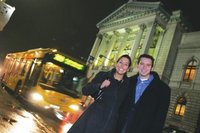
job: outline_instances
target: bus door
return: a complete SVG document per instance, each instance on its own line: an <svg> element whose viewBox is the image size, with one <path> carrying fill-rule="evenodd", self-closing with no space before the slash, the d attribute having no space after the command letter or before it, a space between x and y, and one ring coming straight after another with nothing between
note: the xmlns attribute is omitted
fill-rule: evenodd
<svg viewBox="0 0 200 133"><path fill-rule="evenodd" d="M25 74L27 70L27 72L26 77L24 82L23 89L23 94L26 95L26 94L32 87L36 86L41 72L42 67L41 60L42 59L31 59L30 61L29 59L24 67L24 72Z"/></svg>

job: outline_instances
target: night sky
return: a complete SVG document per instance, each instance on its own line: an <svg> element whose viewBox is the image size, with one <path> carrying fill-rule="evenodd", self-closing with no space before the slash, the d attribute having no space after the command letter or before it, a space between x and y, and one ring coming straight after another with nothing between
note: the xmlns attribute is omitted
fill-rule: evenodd
<svg viewBox="0 0 200 133"><path fill-rule="evenodd" d="M0 58L4 57L6 53L13 52L21 51L33 48L45 48L49 47L56 48L62 52L83 60L87 58L94 43L98 30L96 24L106 17L118 8L129 0L7 0L7 4L15 7L16 9L7 25L5 27L3 31L0 31ZM200 30L200 21L194 16L199 12L200 8L197 3L197 0L163 0L164 5L171 10L181 9L185 17L193 26L195 31Z"/></svg>

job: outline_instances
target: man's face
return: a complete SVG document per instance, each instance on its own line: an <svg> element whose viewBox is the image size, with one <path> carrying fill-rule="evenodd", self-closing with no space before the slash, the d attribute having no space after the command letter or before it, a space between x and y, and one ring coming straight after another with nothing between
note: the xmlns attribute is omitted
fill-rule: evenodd
<svg viewBox="0 0 200 133"><path fill-rule="evenodd" d="M141 78L149 78L150 73L152 69L152 60L148 58L142 57L140 60L139 64L137 66L139 74Z"/></svg>

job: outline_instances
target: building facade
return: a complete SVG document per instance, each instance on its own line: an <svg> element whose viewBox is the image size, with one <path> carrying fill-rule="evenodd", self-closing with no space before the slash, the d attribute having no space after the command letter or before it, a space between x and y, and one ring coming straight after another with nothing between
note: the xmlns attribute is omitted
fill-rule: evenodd
<svg viewBox="0 0 200 133"><path fill-rule="evenodd" d="M115 63L118 57L124 54L128 54L132 57L133 64L128 75L130 76L136 73L136 63L140 54L147 53L153 56L155 60L154 70L158 72L162 80L170 86L172 90L170 107L166 121L165 126L184 131L188 133L198 133L200 129L198 128L200 122L199 117L200 100L199 96L200 92L200 74L199 70L200 52L200 32L191 32L189 27L182 16L182 12L178 10L171 12L165 8L161 2L145 2L129 1L120 7L97 24L99 31L88 58L89 71L87 77L91 78L100 71L106 71L111 69Z"/></svg>

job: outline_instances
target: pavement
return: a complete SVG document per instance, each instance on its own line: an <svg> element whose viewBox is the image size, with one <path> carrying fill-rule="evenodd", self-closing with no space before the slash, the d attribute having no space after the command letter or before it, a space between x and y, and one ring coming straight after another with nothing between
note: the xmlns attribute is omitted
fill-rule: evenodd
<svg viewBox="0 0 200 133"><path fill-rule="evenodd" d="M25 124L20 124L20 120L22 119L28 122L29 121L32 119L34 120L36 126L30 131L28 129L25 131L29 131L28 133L56 133L55 128L54 130L50 124L49 126L49 122L51 122L52 126L53 124L55 125L52 120L48 119L44 116L36 112L32 112L31 109L23 108L27 105L23 106L22 106L21 102L13 96L12 97L12 92L9 92L9 90L5 90L5 88L0 86L0 132L3 133L12 133L16 132L17 133L16 128L20 126L22 126ZM26 116L25 117L24 112L28 112L25 114L30 114ZM28 118L31 114L33 117ZM22 130L20 133L24 133ZM26 129L26 126L23 127Z"/></svg>

